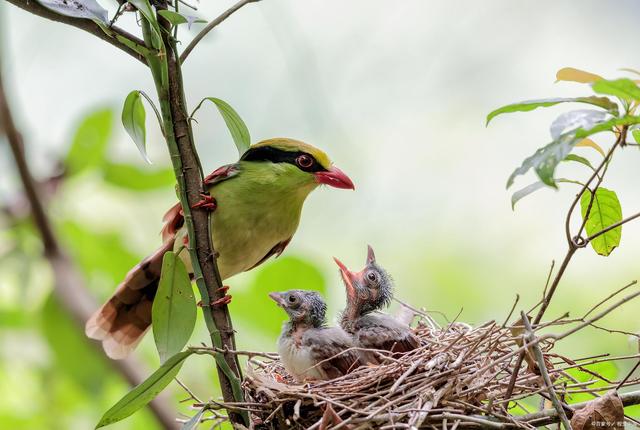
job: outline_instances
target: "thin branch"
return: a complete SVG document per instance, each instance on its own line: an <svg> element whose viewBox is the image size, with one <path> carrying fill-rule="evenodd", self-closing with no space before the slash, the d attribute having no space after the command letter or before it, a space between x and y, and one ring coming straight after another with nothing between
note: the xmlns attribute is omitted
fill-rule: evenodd
<svg viewBox="0 0 640 430"><path fill-rule="evenodd" d="M139 52L132 48L133 44L143 48L145 45L142 40L120 28L115 26L102 28L94 22L88 19L76 18L58 14L46 8L36 1L32 0L6 0L10 3L30 13L50 20L66 24L83 30L99 38L116 47L146 65L146 60Z"/></svg>
<svg viewBox="0 0 640 430"><path fill-rule="evenodd" d="M622 220L609 226L598 232L586 238L582 246L586 246L590 242L596 238L628 222L640 217L640 212L637 213Z"/></svg>
<svg viewBox="0 0 640 430"><path fill-rule="evenodd" d="M532 347L540 373L546 386L549 397L561 421L566 430L572 430L572 427L567 417L563 407L556 394L545 363L543 354L539 344L535 342ZM521 312L521 318L525 326L527 341L532 342L535 340L535 336L529 320L524 312Z"/></svg>
<svg viewBox="0 0 640 430"><path fill-rule="evenodd" d="M180 63L183 63L195 47L209 32L228 18L234 13L244 6L250 3L254 3L261 0L241 0L228 9L204 27L194 38L184 50L180 56Z"/></svg>
<svg viewBox="0 0 640 430"><path fill-rule="evenodd" d="M54 280L54 286L53 293L77 325L79 332L83 332L85 323L89 319L97 305L87 292L82 278L67 255L61 247L46 213L34 179L29 169L24 152L22 136L15 126L2 80L2 73L0 69L0 129L6 134L9 145L29 203L36 228L42 239L45 257L52 269ZM140 384L145 378L142 370L142 365L132 358L128 358L124 360L107 360L116 371L133 386ZM164 397L157 397L148 405L157 419L165 429L176 429L177 425L174 419L173 409ZM99 344L95 342L90 342L97 350L101 350Z"/></svg>

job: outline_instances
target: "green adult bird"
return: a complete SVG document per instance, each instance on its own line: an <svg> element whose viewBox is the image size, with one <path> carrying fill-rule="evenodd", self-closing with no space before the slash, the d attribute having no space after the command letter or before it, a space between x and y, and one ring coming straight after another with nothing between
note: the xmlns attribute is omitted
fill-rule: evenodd
<svg viewBox="0 0 640 430"><path fill-rule="evenodd" d="M325 153L307 143L285 138L274 138L254 144L243 154L238 162L218 168L204 180L210 194L194 206L216 211L212 216L211 227L215 248L219 255L217 262L222 280L251 269L272 257L282 253L298 227L304 202L309 194L322 183L337 188L354 189L354 185L347 175L333 165ZM110 299L87 321L85 330L88 337L101 340L107 356L116 359L124 358L138 343L151 325L152 302L156 293L164 254L189 243L180 202L168 211L164 218L165 224L162 232L163 246L132 269ZM180 253L189 271L191 267L188 252ZM226 296L219 304L228 303L230 297Z"/></svg>

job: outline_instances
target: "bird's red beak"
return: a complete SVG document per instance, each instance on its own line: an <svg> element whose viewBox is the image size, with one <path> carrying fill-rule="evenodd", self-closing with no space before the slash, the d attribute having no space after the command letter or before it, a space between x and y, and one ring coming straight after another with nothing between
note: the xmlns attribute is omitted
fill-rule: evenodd
<svg viewBox="0 0 640 430"><path fill-rule="evenodd" d="M269 297L276 302L278 306L283 307L285 307L285 301L283 297L282 293L275 292L271 292L270 294L269 292Z"/></svg>
<svg viewBox="0 0 640 430"><path fill-rule="evenodd" d="M342 171L333 165L328 171L321 171L314 174L316 181L320 184L325 184L336 188L345 189L350 189L355 190L355 186L349 177Z"/></svg>
<svg viewBox="0 0 640 430"><path fill-rule="evenodd" d="M334 257L334 260L338 266L347 291L348 296L352 297L356 297L356 291L354 286L354 282L358 282L359 278L360 278L359 273L355 273L350 271L338 258Z"/></svg>

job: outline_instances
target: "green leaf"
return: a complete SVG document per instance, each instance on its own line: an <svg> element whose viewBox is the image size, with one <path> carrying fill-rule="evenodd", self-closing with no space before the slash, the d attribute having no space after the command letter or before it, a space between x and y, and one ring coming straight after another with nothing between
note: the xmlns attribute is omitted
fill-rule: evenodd
<svg viewBox="0 0 640 430"><path fill-rule="evenodd" d="M123 105L122 116L122 122L125 129L136 145L146 162L151 163L146 152L146 128L145 124L146 112L140 95L140 91L134 90L128 94Z"/></svg>
<svg viewBox="0 0 640 430"><path fill-rule="evenodd" d="M596 191L591 209L585 227L588 236L592 236L605 228L622 220L622 211L620 203L615 192L605 188L599 187ZM593 239L591 242L592 248L600 255L607 256L620 244L622 226L619 226ZM582 195L580 200L582 216L584 220L592 195L591 191L586 191Z"/></svg>
<svg viewBox="0 0 640 430"><path fill-rule="evenodd" d="M628 101L633 100L640 100L640 89L632 80L624 78L614 80L598 80L591 85L595 93L612 95Z"/></svg>
<svg viewBox="0 0 640 430"><path fill-rule="evenodd" d="M104 414L96 428L99 428L122 420L128 417L147 404L161 392L177 375L185 359L190 356L193 352L189 350L179 353L171 357L158 369L143 382L134 388Z"/></svg>
<svg viewBox="0 0 640 430"><path fill-rule="evenodd" d="M158 24L154 10L148 0L129 0L129 4L130 3L136 7L143 17L150 25L153 33L152 36L152 46L157 49L162 46L162 41L159 24Z"/></svg>
<svg viewBox="0 0 640 430"><path fill-rule="evenodd" d="M163 189L175 183L175 177L172 169L168 168L154 169L142 168L136 165L110 162L106 162L102 169L103 179L108 183L115 186L136 191L150 191L159 189Z"/></svg>
<svg viewBox="0 0 640 430"><path fill-rule="evenodd" d="M251 141L249 131L244 122L233 108L226 102L220 99L212 97L207 97L201 101L195 109L191 116L193 117L195 113L205 101L209 101L215 104L223 118L238 150L240 156L250 147Z"/></svg>
<svg viewBox="0 0 640 430"><path fill-rule="evenodd" d="M512 186L516 176L526 174L532 167L542 182L549 186L556 187L553 176L557 165L567 157L579 140L574 137L570 134L565 134L558 139L539 149L532 155L524 160L521 166L514 170L508 179L507 184L507 188Z"/></svg>
<svg viewBox="0 0 640 430"><path fill-rule="evenodd" d="M191 336L196 322L196 304L189 275L181 259L173 252L164 253L161 275L157 292L152 304L152 326L154 338L161 362L165 362L167 358L172 356L182 350Z"/></svg>
<svg viewBox="0 0 640 430"><path fill-rule="evenodd" d="M103 161L107 146L111 133L113 121L113 112L109 109L101 109L91 113L83 118L75 133L70 147L64 162L68 175L74 175L86 170L100 165Z"/></svg>
<svg viewBox="0 0 640 430"><path fill-rule="evenodd" d="M160 10L158 13L170 22L174 26L187 23L190 30L192 23L206 23L207 21L203 19L193 16L183 14L169 10Z"/></svg>
<svg viewBox="0 0 640 430"><path fill-rule="evenodd" d="M617 104L605 97L587 96L589 97L567 98L556 98L533 100L506 105L495 110L488 114L486 122L487 126L494 117L505 113L526 112L542 107L550 107L561 103L574 102L591 104L600 107L609 111L616 115L618 109Z"/></svg>
<svg viewBox="0 0 640 430"><path fill-rule="evenodd" d="M621 118L613 118L607 121L598 124L588 129L578 129L574 135L578 138L582 138L587 137L600 132L607 131L613 131L616 126L640 124L640 116L630 116L628 115Z"/></svg>
<svg viewBox="0 0 640 430"><path fill-rule="evenodd" d="M594 168L591 164L589 160L581 156L580 156L573 154L568 154L563 161L568 162L568 161L572 161L580 163L587 166L593 170L594 170Z"/></svg>
<svg viewBox="0 0 640 430"><path fill-rule="evenodd" d="M636 143L640 144L640 131L639 129L635 129L632 131L632 135Z"/></svg>
<svg viewBox="0 0 640 430"><path fill-rule="evenodd" d="M59 14L76 18L88 19L108 24L108 12L94 0L37 0L42 6Z"/></svg>
<svg viewBox="0 0 640 430"><path fill-rule="evenodd" d="M527 186L513 193L511 198L512 210L515 210L515 205L518 201L532 193L548 185L540 181L538 181ZM555 179L555 183L573 183L578 185L582 185L580 182L562 178Z"/></svg>

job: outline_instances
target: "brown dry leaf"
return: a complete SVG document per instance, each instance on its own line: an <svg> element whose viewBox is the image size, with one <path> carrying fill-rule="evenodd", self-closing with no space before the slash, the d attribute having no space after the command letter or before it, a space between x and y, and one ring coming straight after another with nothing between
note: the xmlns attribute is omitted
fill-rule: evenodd
<svg viewBox="0 0 640 430"><path fill-rule="evenodd" d="M605 153L601 147L596 143L592 140L588 138L584 138L580 142L576 144L576 147L590 147L594 149L600 153L604 158L605 154Z"/></svg>
<svg viewBox="0 0 640 430"><path fill-rule="evenodd" d="M616 391L612 390L605 395L588 403L585 407L576 411L571 420L571 425L574 430L600 430L604 429L617 430L624 430L624 410L622 402Z"/></svg>
<svg viewBox="0 0 640 430"><path fill-rule="evenodd" d="M556 75L556 82L561 81L570 81L582 83L591 83L604 78L596 74L573 68L567 67L559 70Z"/></svg>

